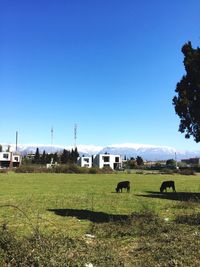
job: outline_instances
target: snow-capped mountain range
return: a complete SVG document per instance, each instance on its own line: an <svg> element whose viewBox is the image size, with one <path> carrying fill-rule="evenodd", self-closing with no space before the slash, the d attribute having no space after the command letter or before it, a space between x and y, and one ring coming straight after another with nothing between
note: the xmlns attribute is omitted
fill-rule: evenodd
<svg viewBox="0 0 200 267"><path fill-rule="evenodd" d="M200 157L200 151L189 151L183 150L185 151L176 150L175 148L166 146L161 146L142 144L126 143L124 144L115 144L103 147L104 146L86 145L77 145L77 148L80 155L93 155L103 153L117 154L120 155L125 156L128 158L132 157L141 156L145 160L159 160L176 159L178 160L197 157ZM70 150L74 147L72 146L53 145L31 144L17 144L17 151L23 155L30 153L35 153L37 147L41 153L45 150L46 153L50 153L61 152L63 149ZM16 151L16 145L11 143L10 147L11 151ZM8 145L3 144L3 149L7 149Z"/></svg>

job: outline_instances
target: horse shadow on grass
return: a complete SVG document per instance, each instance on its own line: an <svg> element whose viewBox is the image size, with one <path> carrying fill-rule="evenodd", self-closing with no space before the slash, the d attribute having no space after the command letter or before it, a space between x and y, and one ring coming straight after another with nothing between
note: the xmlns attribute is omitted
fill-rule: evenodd
<svg viewBox="0 0 200 267"><path fill-rule="evenodd" d="M57 215L59 216L74 217L75 217L80 220L88 220L92 222L99 223L114 222L118 222L128 220L129 216L127 215L118 215L110 214L102 212L97 212L89 210L81 209L48 209L48 211L53 212Z"/></svg>
<svg viewBox="0 0 200 267"><path fill-rule="evenodd" d="M165 199L179 201L184 201L199 202L200 204L200 193L196 192L163 192L163 193L151 191L146 191L145 194L137 194L136 196L144 197L149 198L154 198Z"/></svg>

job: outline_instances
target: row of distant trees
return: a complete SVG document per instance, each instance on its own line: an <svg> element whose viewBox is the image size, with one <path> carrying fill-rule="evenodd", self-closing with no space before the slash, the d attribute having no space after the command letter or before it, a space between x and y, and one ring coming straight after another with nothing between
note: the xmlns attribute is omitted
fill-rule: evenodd
<svg viewBox="0 0 200 267"><path fill-rule="evenodd" d="M64 149L61 154L57 152L55 153L46 153L45 149L41 154L38 147L35 153L31 158L29 157L31 156L27 155L23 158L23 162L25 163L40 164L54 163L56 162L61 164L76 163L79 156L79 154L77 148L70 150L72 151Z"/></svg>
<svg viewBox="0 0 200 267"><path fill-rule="evenodd" d="M137 166L142 166L144 165L144 161L142 157L138 156L136 158L132 157L130 159L126 159L125 157L126 162L125 160L124 167L127 168L132 169Z"/></svg>
<svg viewBox="0 0 200 267"><path fill-rule="evenodd" d="M136 158L132 157L131 158L126 160L124 163L124 167L130 169L134 169L136 167L140 167L144 166L144 161L142 157L138 156ZM173 159L167 159L165 163L166 167L175 167L176 165L176 161ZM159 162L158 162L154 165L159 166L162 164Z"/></svg>

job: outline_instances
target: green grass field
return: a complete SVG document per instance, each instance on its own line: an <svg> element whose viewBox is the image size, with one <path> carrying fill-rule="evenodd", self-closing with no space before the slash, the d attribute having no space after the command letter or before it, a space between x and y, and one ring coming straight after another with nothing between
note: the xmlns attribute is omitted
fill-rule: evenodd
<svg viewBox="0 0 200 267"><path fill-rule="evenodd" d="M194 240L195 236L200 238L200 200L200 175L186 176L182 175L138 174L134 173L130 174L123 173L107 174L22 174L10 172L6 174L0 174L0 224L15 233L19 238L33 234L37 230L48 235L60 234L82 242L87 234L95 235L95 240L92 244L94 256L88 255L98 266L195 266L200 259L196 257L195 249L198 247ZM177 193L172 193L170 188L169 193L159 194L160 183L165 180L175 180ZM116 184L123 180L129 180L131 184L131 193L115 193ZM79 264L67 264L63 266L83 266L81 257ZM41 264L32 266L47 266L40 258ZM112 250L109 256L104 252ZM55 261L62 258L58 252L58 256ZM166 260L164 246L168 254ZM48 266L61 266L61 263ZM117 256L111 259L111 255L115 255L114 250ZM126 217L126 222L120 221ZM100 251L105 254L99 256ZM22 264L23 260L19 266L27 266ZM85 244L89 245L87 239ZM187 256L186 250L190 252Z"/></svg>
<svg viewBox="0 0 200 267"><path fill-rule="evenodd" d="M162 198L151 192L159 192L160 183L164 180L174 180L176 185L177 192L187 192L188 196L192 198L192 192L200 193L200 176L166 175L148 174L150 175L138 174L96 174L92 175L84 174L19 174L11 173L0 175L0 213L1 223L7 223L10 227L14 227L21 232L30 230L29 222L26 216L31 220L32 224L36 224L41 227L45 226L45 229L57 228L64 229L70 234L74 235L81 234L86 230L90 220L82 220L72 216L65 216L65 210L71 209L76 210L88 210L94 212L103 212L107 214L120 215L128 215L134 212L146 210L153 211L164 217L172 218L181 210L175 208L180 201ZM128 179L131 183L131 189L130 193L115 193L115 189L117 182ZM13 205L19 208L10 207Z"/></svg>

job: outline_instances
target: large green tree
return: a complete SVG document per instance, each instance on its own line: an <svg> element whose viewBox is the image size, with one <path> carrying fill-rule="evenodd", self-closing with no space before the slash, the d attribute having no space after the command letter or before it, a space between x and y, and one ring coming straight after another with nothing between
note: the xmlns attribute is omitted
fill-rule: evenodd
<svg viewBox="0 0 200 267"><path fill-rule="evenodd" d="M40 155L39 148L36 148L36 151L34 156L33 163L39 164L40 162Z"/></svg>
<svg viewBox="0 0 200 267"><path fill-rule="evenodd" d="M143 157L137 156L136 161L138 166L140 166L144 165L144 162L142 158Z"/></svg>
<svg viewBox="0 0 200 267"><path fill-rule="evenodd" d="M79 158L79 154L77 148L73 149L75 150L72 149L70 155L70 159L72 163L76 163L77 161L78 156Z"/></svg>
<svg viewBox="0 0 200 267"><path fill-rule="evenodd" d="M173 98L173 104L175 108L176 114L180 117L179 132L184 133L186 138L190 138L192 135L196 142L200 142L200 49L198 46L195 50L192 46L191 42L187 42L189 43L184 44L182 48L182 52L184 56L184 61L183 61L186 73L178 83L177 83L175 92L178 94Z"/></svg>
<svg viewBox="0 0 200 267"><path fill-rule="evenodd" d="M47 158L45 150L44 150L42 155L40 159L41 164L46 164L47 162Z"/></svg>
<svg viewBox="0 0 200 267"><path fill-rule="evenodd" d="M70 160L70 151L69 151L65 149L64 149L60 157L60 160L62 164L65 164L69 162Z"/></svg>

